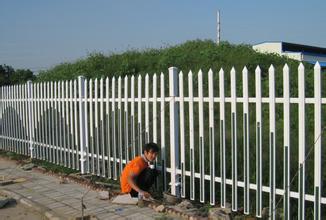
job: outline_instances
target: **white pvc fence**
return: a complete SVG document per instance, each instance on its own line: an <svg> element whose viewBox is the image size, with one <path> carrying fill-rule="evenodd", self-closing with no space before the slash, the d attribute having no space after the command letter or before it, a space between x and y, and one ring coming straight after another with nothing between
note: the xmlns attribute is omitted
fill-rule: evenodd
<svg viewBox="0 0 326 220"><path fill-rule="evenodd" d="M255 211L256 217L261 217L263 206L263 196L269 197L269 216L275 218L274 211L281 196L285 219L290 219L290 198L297 198L299 219L305 219L305 203L314 202L314 218L319 220L326 209L326 198L322 196L321 188L322 178L322 145L321 141L322 127L326 125L322 115L322 107L326 102L326 98L321 98L321 70L318 62L314 69L314 97L305 97L305 72L302 63L298 68L298 97L290 97L289 67L285 65L283 71L283 97L275 97L275 71L273 65L268 70L269 97L262 97L261 70L258 66L255 72L255 97L249 97L248 72L246 66L242 72L242 97L237 97L236 72L234 68L230 71L230 96L226 95L225 74L222 68L215 76L218 80L218 84L211 69L208 73L208 81L203 82L203 71L194 76L190 70L187 79L173 67L169 68L169 95L166 94L165 74L161 73L158 86L158 75L146 75L144 89L142 76L138 76L136 83L134 76L122 78L86 80L80 76L78 80L40 83L29 82L23 85L1 87L0 112L1 127L0 148L76 169L84 173L91 173L117 180L126 162L142 152L143 144L150 141L158 142L161 148L158 163L163 170L163 187L167 188L167 177L171 185L171 193L195 199L205 202L209 200L210 204L220 203L222 207L226 207L228 189L230 185L232 211L239 209L238 188L243 188L243 203L245 215ZM291 151L291 159L298 157L298 190L291 188L290 182L293 177L290 173L290 119L290 108L294 105L298 106L298 152ZM306 174L305 169L305 160L309 145L304 139L309 132L314 132L314 194L306 194L305 189ZM283 136L283 151L277 153L284 156L284 171L281 175L276 173L276 136ZM263 147L262 130L263 126L269 126L269 163L262 161L262 151ZM314 131L305 131L305 108L309 105L314 107ZM283 133L276 133L275 104L283 105ZM250 181L250 155L255 155L255 181ZM263 169L269 168L269 185L263 185ZM262 108L264 104L268 105L268 121L264 122ZM275 178L282 178L284 183L282 188L276 188ZM239 118L242 118L242 139L239 139L238 128ZM239 147L242 140L243 155L237 155ZM250 120L254 122L255 131L249 130ZM238 169L243 165L243 175L239 178ZM255 111L255 119L249 119L250 111ZM231 168L227 168L227 160L231 160ZM249 133L254 133L256 138L252 140ZM254 146L255 151L250 151L250 146ZM242 156L242 165L237 161ZM239 103L242 111L239 115ZM230 128L225 125L230 122Z"/></svg>

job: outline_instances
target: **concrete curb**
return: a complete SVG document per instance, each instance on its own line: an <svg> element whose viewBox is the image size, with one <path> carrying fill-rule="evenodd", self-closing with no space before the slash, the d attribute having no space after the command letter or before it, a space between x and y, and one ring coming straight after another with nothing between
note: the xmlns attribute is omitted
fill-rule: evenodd
<svg viewBox="0 0 326 220"><path fill-rule="evenodd" d="M54 212L50 209L42 205L32 201L29 199L21 195L11 191L4 189L0 189L0 193L2 193L15 199L20 203L28 208L32 209L32 210L37 212L44 216L49 220L53 220L68 219L61 216Z"/></svg>

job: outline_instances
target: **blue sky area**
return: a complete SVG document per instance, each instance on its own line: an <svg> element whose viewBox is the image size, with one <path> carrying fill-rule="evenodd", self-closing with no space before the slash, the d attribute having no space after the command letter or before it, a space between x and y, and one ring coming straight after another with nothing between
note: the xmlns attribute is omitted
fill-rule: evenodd
<svg viewBox="0 0 326 220"><path fill-rule="evenodd" d="M254 44L265 41L284 41L326 47L326 0L275 0L271 1L257 0L240 1L184 0L105 0L12 0L0 0L0 64L10 65L16 68L28 68L34 71L44 70L62 62L69 62L85 57L92 52L101 52L105 54L121 52L130 49L158 48L181 43L188 40L201 39L216 39L216 12L219 8L221 15L221 39L234 43Z"/></svg>

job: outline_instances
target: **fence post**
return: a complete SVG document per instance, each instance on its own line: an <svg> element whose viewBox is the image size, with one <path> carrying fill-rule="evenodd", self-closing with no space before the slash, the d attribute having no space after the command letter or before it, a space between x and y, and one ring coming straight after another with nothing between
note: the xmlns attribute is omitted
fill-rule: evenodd
<svg viewBox="0 0 326 220"><path fill-rule="evenodd" d="M81 174L84 174L85 170L85 146L86 142L85 129L85 106L86 100L84 99L85 97L85 79L83 76L79 76L78 79L79 92L78 90L79 98L79 114L80 134L80 164L81 162L80 168Z"/></svg>
<svg viewBox="0 0 326 220"><path fill-rule="evenodd" d="M178 89L178 69L175 67L170 67L169 70L169 87L170 105L169 103L170 109L170 156L171 178L171 194L174 195L180 196L180 184L178 178L177 172L176 171L179 167L179 106L175 99L178 95L179 90Z"/></svg>
<svg viewBox="0 0 326 220"><path fill-rule="evenodd" d="M33 158L33 154L34 150L33 145L33 136L32 138L34 123L33 125L34 121L32 111L32 100L33 96L32 89L32 81L30 80L28 81L27 81L28 105L28 117L30 122L28 126L29 141L30 157Z"/></svg>

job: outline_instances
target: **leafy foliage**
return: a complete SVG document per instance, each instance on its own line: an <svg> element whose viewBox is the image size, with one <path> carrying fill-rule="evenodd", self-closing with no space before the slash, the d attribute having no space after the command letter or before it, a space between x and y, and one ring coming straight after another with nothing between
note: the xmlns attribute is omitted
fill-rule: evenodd
<svg viewBox="0 0 326 220"><path fill-rule="evenodd" d="M185 72L190 70L195 71L202 69L205 73L210 67L217 72L222 66L227 72L234 66L238 71L247 65L249 72L253 72L258 64L265 74L272 63L277 68L283 68L284 63L297 66L297 62L277 55L270 55L257 53L252 49L250 45L233 45L227 42L222 42L219 46L210 40L193 40L176 46L158 49L149 49L142 51L133 50L127 51L121 54L113 54L106 56L100 53L90 53L86 59L81 59L73 63L63 63L49 70L40 72L38 79L40 81L63 80L73 79L80 75L84 75L87 78L96 78L104 76L116 76L138 74L166 72L169 67L174 66Z"/></svg>
<svg viewBox="0 0 326 220"><path fill-rule="evenodd" d="M17 84L24 83L28 81L29 80L34 80L35 78L35 76L31 70L21 69L13 70L15 69L10 66L6 65L0 65L0 86Z"/></svg>

